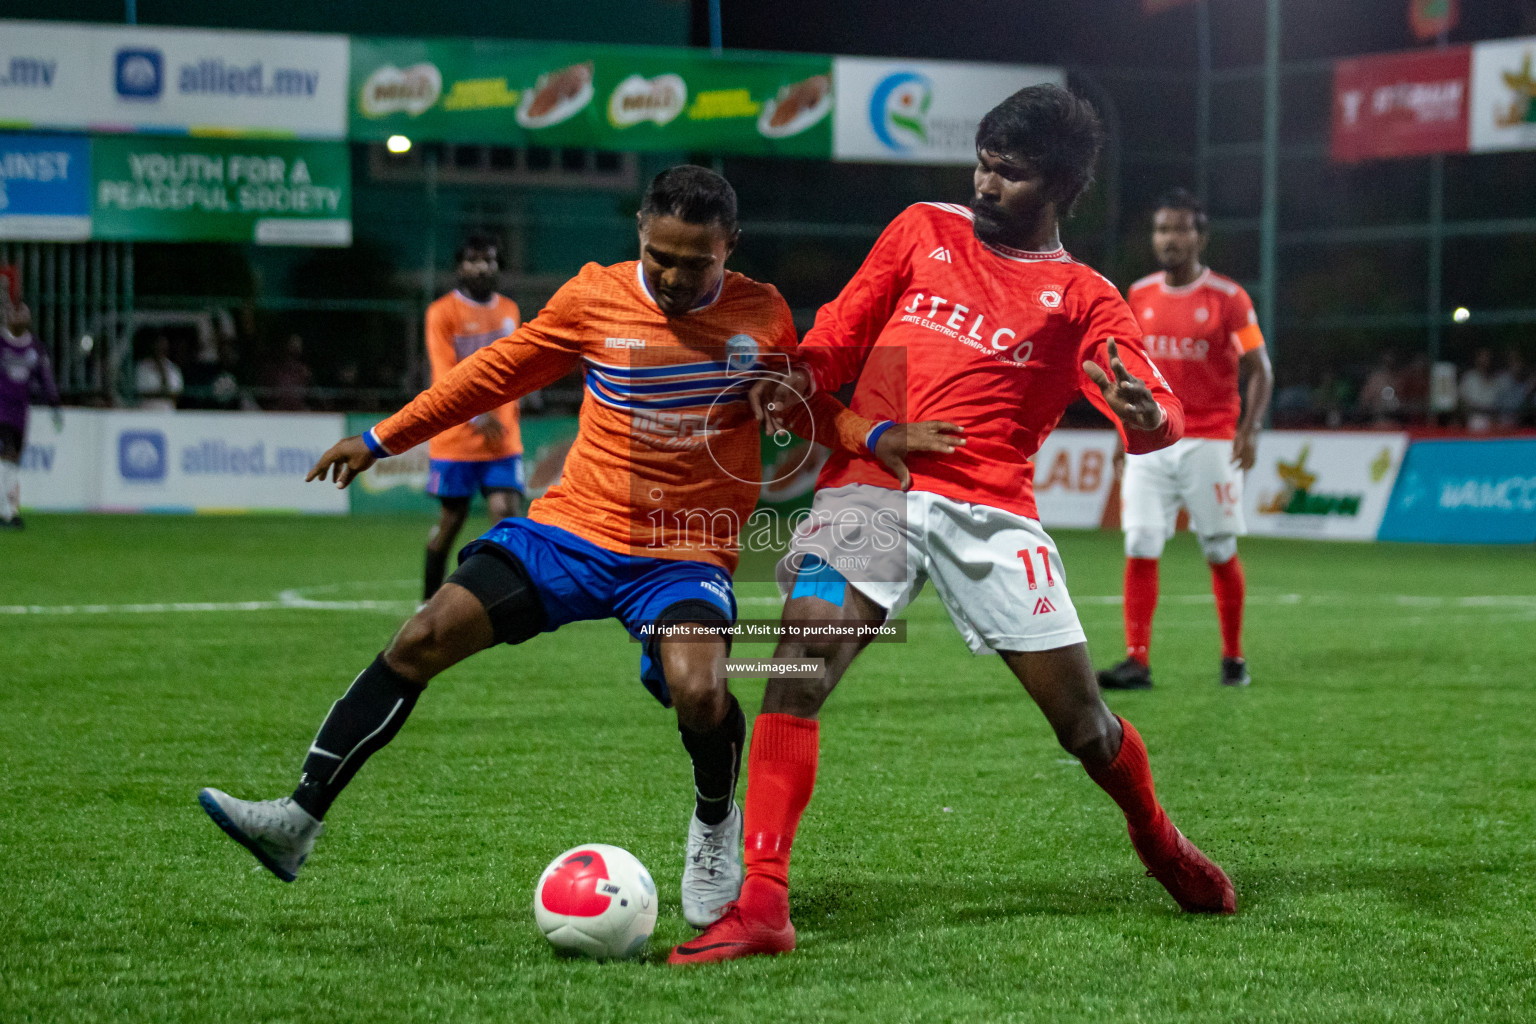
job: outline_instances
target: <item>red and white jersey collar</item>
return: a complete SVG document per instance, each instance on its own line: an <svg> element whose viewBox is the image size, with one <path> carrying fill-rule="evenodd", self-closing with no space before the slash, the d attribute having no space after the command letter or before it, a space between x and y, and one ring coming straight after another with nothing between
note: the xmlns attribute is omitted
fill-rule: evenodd
<svg viewBox="0 0 1536 1024"><path fill-rule="evenodd" d="M1011 260L1030 262L1045 261L1065 261L1070 259L1063 246L1059 244L1052 250L1039 251L1018 249L984 241L978 238L977 240L982 246L995 254ZM963 217L974 223L974 211L964 204L935 202L928 204Z"/></svg>
<svg viewBox="0 0 1536 1024"><path fill-rule="evenodd" d="M1158 278L1158 283L1161 290L1164 294L1175 295L1187 295L1197 290L1208 281L1212 272L1207 265L1197 277L1186 285L1176 286L1168 284L1166 270Z"/></svg>

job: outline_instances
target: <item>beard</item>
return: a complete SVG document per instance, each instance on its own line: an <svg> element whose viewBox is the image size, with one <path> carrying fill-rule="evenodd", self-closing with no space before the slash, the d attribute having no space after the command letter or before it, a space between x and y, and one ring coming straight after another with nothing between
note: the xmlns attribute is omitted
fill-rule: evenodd
<svg viewBox="0 0 1536 1024"><path fill-rule="evenodd" d="M1015 248L1021 247L1027 231L1028 218L1008 213L999 205L973 195L968 205L974 215L973 230L976 237L984 243Z"/></svg>
<svg viewBox="0 0 1536 1024"><path fill-rule="evenodd" d="M495 291L496 279L493 275L478 275L459 278L459 287L467 294L478 301L485 301Z"/></svg>

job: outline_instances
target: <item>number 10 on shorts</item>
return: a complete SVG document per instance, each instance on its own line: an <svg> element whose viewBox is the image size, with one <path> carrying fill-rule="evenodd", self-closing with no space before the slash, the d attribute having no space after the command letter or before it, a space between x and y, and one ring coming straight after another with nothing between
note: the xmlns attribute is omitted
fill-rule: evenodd
<svg viewBox="0 0 1536 1024"><path fill-rule="evenodd" d="M1023 549L1017 552L1017 556L1022 560L1028 580L1029 590L1038 589L1037 578L1033 562L1033 555L1038 554L1044 573L1045 580L1047 586L1054 586L1055 582L1052 573L1048 547L1042 545L1032 549Z"/></svg>

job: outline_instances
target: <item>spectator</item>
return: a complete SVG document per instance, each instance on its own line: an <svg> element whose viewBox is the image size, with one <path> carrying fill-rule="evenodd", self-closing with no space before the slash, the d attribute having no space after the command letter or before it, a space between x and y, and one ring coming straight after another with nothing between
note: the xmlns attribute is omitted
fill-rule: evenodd
<svg viewBox="0 0 1536 1024"><path fill-rule="evenodd" d="M1404 420L1420 424L1428 419L1429 411L1431 364L1427 353L1420 352L1414 355L1400 376L1397 395Z"/></svg>
<svg viewBox="0 0 1536 1024"><path fill-rule="evenodd" d="M1491 350L1485 347L1477 350L1472 368L1462 374L1459 384L1459 395L1468 430L1475 432L1485 432L1491 429L1498 402L1498 387L1492 371L1493 356Z"/></svg>
<svg viewBox="0 0 1536 1024"><path fill-rule="evenodd" d="M1277 390L1273 406L1273 421L1276 426L1292 428L1310 425L1317 411L1313 389L1302 378L1293 378Z"/></svg>
<svg viewBox="0 0 1536 1024"><path fill-rule="evenodd" d="M1396 425L1403 406L1400 395L1402 377L1396 366L1396 354L1391 350L1384 350L1381 355L1376 366L1366 378L1359 396L1359 406L1366 419L1374 425Z"/></svg>
<svg viewBox="0 0 1536 1024"><path fill-rule="evenodd" d="M174 410L184 387L183 377L180 369L170 357L170 340L163 332L154 337L152 355L141 360L136 364L135 381L141 409Z"/></svg>
<svg viewBox="0 0 1536 1024"><path fill-rule="evenodd" d="M1334 369L1328 368L1323 371L1317 390L1314 405L1315 409L1322 413L1324 425L1334 430L1344 424L1344 410L1351 405L1352 395L1349 381L1339 376Z"/></svg>
<svg viewBox="0 0 1536 1024"><path fill-rule="evenodd" d="M296 333L290 335L285 346L284 356L274 367L272 373L272 384L274 393L273 408L283 411L303 411L308 408L307 399L313 376L312 372L303 359L303 338Z"/></svg>
<svg viewBox="0 0 1536 1024"><path fill-rule="evenodd" d="M1505 368L1494 378L1495 396L1495 407L1498 425L1502 428L1512 428L1518 426L1528 397L1532 393L1533 380L1526 371L1522 354L1518 349L1512 347L1507 350Z"/></svg>

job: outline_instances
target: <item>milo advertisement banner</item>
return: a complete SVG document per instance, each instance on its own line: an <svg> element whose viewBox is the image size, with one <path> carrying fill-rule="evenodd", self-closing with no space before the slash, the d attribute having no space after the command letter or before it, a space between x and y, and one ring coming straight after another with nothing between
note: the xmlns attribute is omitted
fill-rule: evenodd
<svg viewBox="0 0 1536 1024"><path fill-rule="evenodd" d="M271 245L346 246L352 242L350 152L346 143L263 139L236 140L213 138L128 136L96 136L91 143L91 218L93 238L109 240L187 241L232 241Z"/></svg>
<svg viewBox="0 0 1536 1024"><path fill-rule="evenodd" d="M398 133L413 139L631 151L704 150L751 155L797 156L825 159L831 154L831 57L738 52L719 58L680 48L632 47L499 40L354 38L351 52L350 137L377 141Z"/></svg>
<svg viewBox="0 0 1536 1024"><path fill-rule="evenodd" d="M407 452L380 460L349 487L351 514L402 513L436 513L437 501L426 494L429 461L427 444L423 443ZM565 457L576 435L578 419L571 417L523 418L520 423L524 452L524 476L529 500L539 496L560 480ZM347 416L347 435L361 434L385 418L376 414L354 413Z"/></svg>

